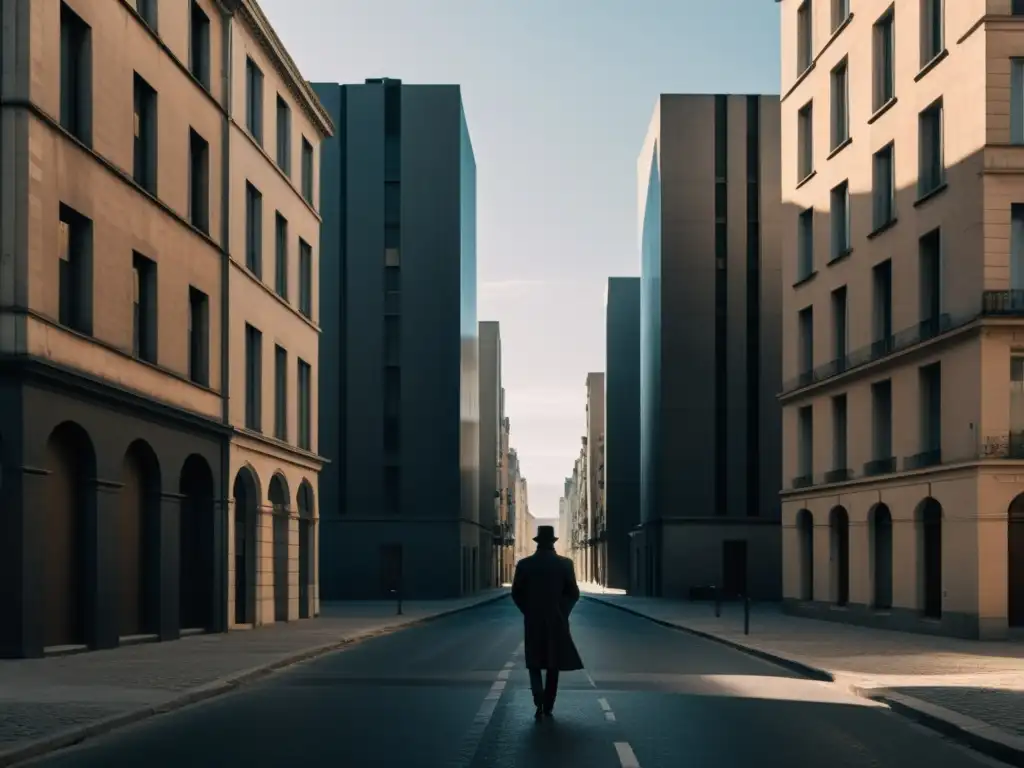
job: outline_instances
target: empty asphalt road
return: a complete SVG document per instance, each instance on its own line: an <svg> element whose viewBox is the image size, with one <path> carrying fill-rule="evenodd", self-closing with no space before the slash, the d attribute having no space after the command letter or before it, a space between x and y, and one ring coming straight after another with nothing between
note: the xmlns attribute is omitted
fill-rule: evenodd
<svg viewBox="0 0 1024 768"><path fill-rule="evenodd" d="M221 698L156 718L32 763L49 768L316 767L487 768L678 768L685 765L715 768L786 767L879 768L989 766L994 764L878 706L842 693L828 684L800 679L774 665L599 604L582 600L573 616L573 630L587 671L565 674L553 720L536 723L521 653L521 621L510 600L502 601L367 642L287 670Z"/></svg>

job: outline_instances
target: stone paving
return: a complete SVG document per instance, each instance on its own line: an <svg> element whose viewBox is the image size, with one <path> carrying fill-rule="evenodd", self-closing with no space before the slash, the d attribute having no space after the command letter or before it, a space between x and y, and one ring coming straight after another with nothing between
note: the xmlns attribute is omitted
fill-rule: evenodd
<svg viewBox="0 0 1024 768"><path fill-rule="evenodd" d="M404 602L402 616L397 615L394 601L338 603L322 603L320 618L225 633L196 635L171 642L138 644L110 650L38 659L0 660L0 755L20 744L140 708L159 706L199 687L340 642L393 629L426 618L495 599L509 590L495 589L464 599Z"/></svg>
<svg viewBox="0 0 1024 768"><path fill-rule="evenodd" d="M751 607L750 634L744 636L742 603L723 603L720 618L715 617L713 604L601 593L601 587L581 584L581 590L591 598L620 605L652 618L716 636L723 639L832 673L839 684L892 691L946 708L1017 735L1024 736L1024 641L984 642L872 629L784 615L777 605L755 604Z"/></svg>

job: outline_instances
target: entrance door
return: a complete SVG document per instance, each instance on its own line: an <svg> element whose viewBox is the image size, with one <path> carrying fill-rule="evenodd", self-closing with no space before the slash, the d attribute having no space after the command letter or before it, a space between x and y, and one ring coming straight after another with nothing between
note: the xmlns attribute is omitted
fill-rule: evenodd
<svg viewBox="0 0 1024 768"><path fill-rule="evenodd" d="M1010 627L1024 627L1024 494L1014 499L1009 509L1008 530L1008 622Z"/></svg>
<svg viewBox="0 0 1024 768"><path fill-rule="evenodd" d="M724 591L727 596L743 596L747 594L747 542L743 540L729 540L722 543L722 559L723 569L722 580Z"/></svg>
<svg viewBox="0 0 1024 768"><path fill-rule="evenodd" d="M400 589L402 580L402 546L394 544L380 546L380 567L381 589L385 596L390 596L392 591Z"/></svg>

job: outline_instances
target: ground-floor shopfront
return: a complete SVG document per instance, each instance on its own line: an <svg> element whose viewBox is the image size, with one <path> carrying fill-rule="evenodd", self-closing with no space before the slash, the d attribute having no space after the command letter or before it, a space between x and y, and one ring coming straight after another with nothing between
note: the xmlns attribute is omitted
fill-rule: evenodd
<svg viewBox="0 0 1024 768"><path fill-rule="evenodd" d="M82 648L102 649L149 639L174 640L187 630L225 630L223 569L224 531L220 466L227 432L216 422L141 398L118 388L38 362L20 361L4 365L0 386L0 576L0 656L29 657Z"/></svg>
<svg viewBox="0 0 1024 768"><path fill-rule="evenodd" d="M984 639L1006 638L1011 628L1024 627L1024 463L995 460L939 469L788 495L783 504L784 592L787 609L799 614L878 627Z"/></svg>

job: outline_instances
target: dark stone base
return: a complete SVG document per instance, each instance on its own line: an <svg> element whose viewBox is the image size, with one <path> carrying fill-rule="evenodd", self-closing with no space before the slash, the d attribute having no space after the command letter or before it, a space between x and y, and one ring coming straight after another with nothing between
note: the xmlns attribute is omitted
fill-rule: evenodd
<svg viewBox="0 0 1024 768"><path fill-rule="evenodd" d="M916 611L903 608L878 610L863 604L851 603L845 606L839 606L819 601L803 601L787 598L783 600L784 613L807 618L844 623L873 628L966 639L983 639L987 640L1006 639L1005 620L1001 634L997 623L983 621L975 614L944 612L941 618L929 618Z"/></svg>

